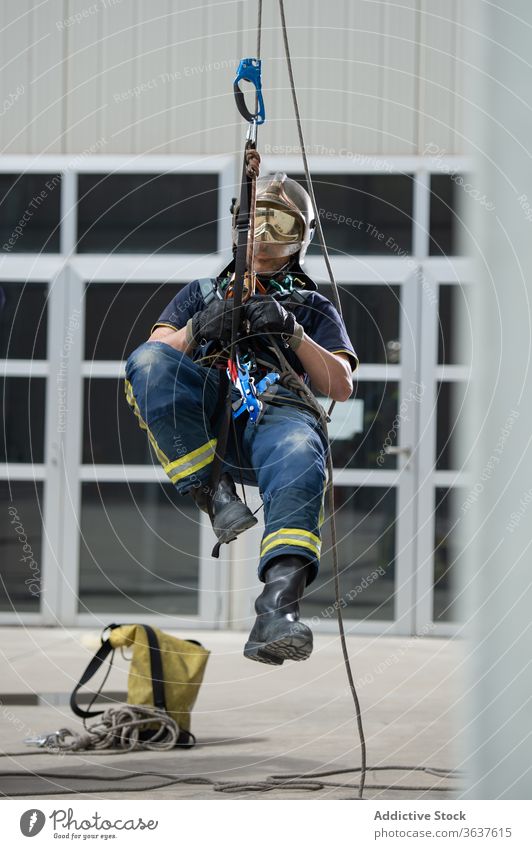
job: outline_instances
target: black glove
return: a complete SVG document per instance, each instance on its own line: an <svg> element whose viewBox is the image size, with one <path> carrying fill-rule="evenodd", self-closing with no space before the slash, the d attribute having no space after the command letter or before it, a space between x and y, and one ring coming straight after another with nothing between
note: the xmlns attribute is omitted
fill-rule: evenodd
<svg viewBox="0 0 532 849"><path fill-rule="evenodd" d="M233 307L233 301L216 299L201 311L196 313L186 324L186 338L189 345L196 347L204 341L219 341L223 343L229 343L231 338Z"/></svg>
<svg viewBox="0 0 532 849"><path fill-rule="evenodd" d="M276 335L281 334L289 346L294 350L299 346L303 337L303 327L297 323L294 314L287 310L276 300L270 296L253 295L243 306L244 318L249 321L251 332L255 334L265 334L270 333Z"/></svg>

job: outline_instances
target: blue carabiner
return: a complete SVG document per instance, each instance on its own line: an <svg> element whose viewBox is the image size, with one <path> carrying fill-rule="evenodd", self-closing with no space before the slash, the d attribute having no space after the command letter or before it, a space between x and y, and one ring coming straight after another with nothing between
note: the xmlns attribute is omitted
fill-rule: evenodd
<svg viewBox="0 0 532 849"><path fill-rule="evenodd" d="M242 116L246 121L260 125L264 123L265 119L265 108L262 94L261 71L261 60L253 58L244 58L240 62L233 85L236 104L239 111ZM240 89L239 84L242 79L254 85L256 91L257 101L257 113L251 113L246 106L244 94Z"/></svg>

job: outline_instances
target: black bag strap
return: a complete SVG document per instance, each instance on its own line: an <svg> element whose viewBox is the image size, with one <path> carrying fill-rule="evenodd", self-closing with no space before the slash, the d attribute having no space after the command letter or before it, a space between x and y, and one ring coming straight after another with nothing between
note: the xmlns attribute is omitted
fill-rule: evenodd
<svg viewBox="0 0 532 849"><path fill-rule="evenodd" d="M143 625L148 641L150 660L153 698L155 707L166 711L166 704L164 690L163 668L162 661L161 652L156 633L151 626Z"/></svg>
<svg viewBox="0 0 532 849"><path fill-rule="evenodd" d="M86 710L80 707L77 701L78 692L96 673L106 658L114 649L109 639L107 639L102 644L87 666L85 670L73 691L70 698L70 706L74 714L84 719L97 716L103 713L103 710L92 711ZM116 625L111 625L111 629L117 627Z"/></svg>
<svg viewBox="0 0 532 849"><path fill-rule="evenodd" d="M150 659L150 664L153 698L155 707L166 711L166 704L164 692L164 683L161 653L156 633L152 627L143 624L139 627L144 628L147 637ZM82 709L78 703L77 696L80 689L94 676L110 653L115 651L108 638L102 644L89 663L73 691L70 698L70 707L75 714L82 718L91 718L102 714L104 710L91 711ZM104 631L111 630L120 626L113 624L107 627Z"/></svg>

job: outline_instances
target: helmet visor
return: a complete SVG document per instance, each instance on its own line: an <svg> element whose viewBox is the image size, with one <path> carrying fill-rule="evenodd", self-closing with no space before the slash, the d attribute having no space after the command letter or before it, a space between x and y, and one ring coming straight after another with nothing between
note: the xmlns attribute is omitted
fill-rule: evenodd
<svg viewBox="0 0 532 849"><path fill-rule="evenodd" d="M287 210L271 205L263 205L259 202L256 207L255 218L255 241L260 242L272 242L285 245L292 245L301 243L303 237L304 227L303 222L299 216Z"/></svg>

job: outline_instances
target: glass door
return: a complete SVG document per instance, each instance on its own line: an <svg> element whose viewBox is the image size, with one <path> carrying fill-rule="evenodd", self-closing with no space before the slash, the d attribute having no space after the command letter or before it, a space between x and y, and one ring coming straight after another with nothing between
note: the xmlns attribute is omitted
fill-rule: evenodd
<svg viewBox="0 0 532 849"><path fill-rule="evenodd" d="M414 612L414 584L417 439L417 409L422 400L423 388L417 381L418 267L412 260L371 259L365 263L349 261L349 278L346 273L340 285L344 318L361 362L352 398L335 408L330 426L334 467L334 501L341 580L341 602L344 615L352 632L400 634L412 632ZM262 524L243 535L235 546L230 569L230 615L235 627L247 628L253 618L253 601L260 590L256 574ZM319 577L307 591L301 613L319 632L336 629L330 536L327 519L323 527L322 559ZM251 491L250 498L253 509L261 504L257 491ZM328 295L325 284L319 290Z"/></svg>

